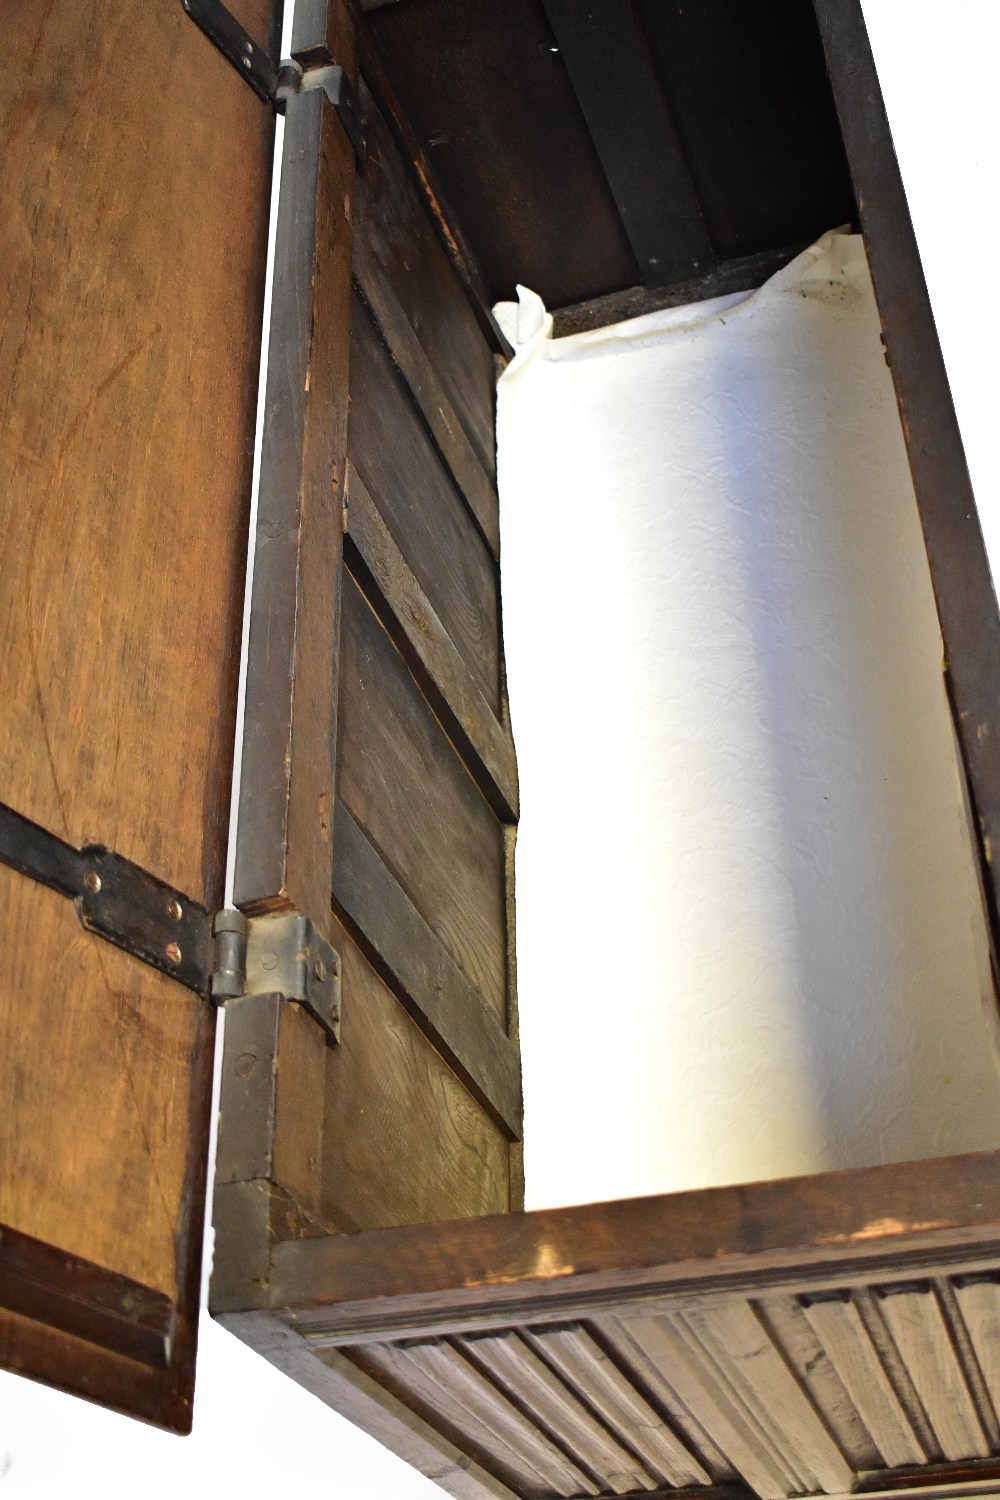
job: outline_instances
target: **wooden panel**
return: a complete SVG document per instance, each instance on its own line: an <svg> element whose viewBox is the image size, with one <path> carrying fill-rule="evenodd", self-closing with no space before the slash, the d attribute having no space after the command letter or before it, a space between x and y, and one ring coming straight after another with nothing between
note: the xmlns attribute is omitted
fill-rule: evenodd
<svg viewBox="0 0 1000 1500"><path fill-rule="evenodd" d="M657 1482L643 1464L602 1425L557 1374L539 1356L518 1331L457 1341L456 1348L523 1410L531 1410L535 1421L569 1451L582 1469L596 1477L602 1493L624 1494L657 1488Z"/></svg>
<svg viewBox="0 0 1000 1500"><path fill-rule="evenodd" d="M673 1394L673 1398L710 1435L739 1475L765 1500L774 1500L800 1492L804 1488L789 1457L760 1424L757 1413L745 1406L739 1395L693 1337L685 1324L663 1317L642 1317L611 1325L612 1332L617 1328L618 1347L629 1354L656 1389L661 1381Z"/></svg>
<svg viewBox="0 0 1000 1500"><path fill-rule="evenodd" d="M507 1140L463 1087L376 974L346 931L336 923L335 943L342 955L345 1013L341 1044L326 1055L323 1175L323 1212L327 1218L348 1229L431 1220L448 1215L504 1212L508 1207Z"/></svg>
<svg viewBox="0 0 1000 1500"><path fill-rule="evenodd" d="M945 669L981 847L981 870L992 926L995 969L1000 941L1000 886L993 854L1000 838L1000 758L995 749L1000 733L1000 687L995 665L1000 656L1000 616L940 347L859 0L814 0L860 213L860 218L911 468L945 648Z"/></svg>
<svg viewBox="0 0 1000 1500"><path fill-rule="evenodd" d="M878 1298L879 1306L925 1410L932 1424L945 1457L951 1459L987 1456L990 1450L940 1304L929 1286L915 1288L889 1288Z"/></svg>
<svg viewBox="0 0 1000 1500"><path fill-rule="evenodd" d="M373 104L368 115L368 157L358 186L355 238L370 267L380 273L379 280L391 288L404 317L422 347L487 474L495 476L493 355L417 192L416 185L379 109Z"/></svg>
<svg viewBox="0 0 1000 1500"><path fill-rule="evenodd" d="M766 1296L755 1303L756 1314L763 1324L774 1347L778 1349L815 1409L820 1412L832 1438L853 1472L883 1468L883 1458L822 1343L805 1317L798 1298Z"/></svg>
<svg viewBox="0 0 1000 1500"><path fill-rule="evenodd" d="M661 286L707 271L714 262L713 251L685 158L633 10L628 0L592 0L585 9L571 0L542 0L596 147L644 283Z"/></svg>
<svg viewBox="0 0 1000 1500"><path fill-rule="evenodd" d="M854 1477L815 1409L769 1336L752 1303L733 1301L721 1306L685 1314L685 1324L718 1372L719 1385L733 1395L787 1460L790 1455L800 1491L836 1493L850 1488Z"/></svg>
<svg viewBox="0 0 1000 1500"><path fill-rule="evenodd" d="M956 1299L964 1322L969 1331L974 1351L995 1413L1000 1410L1000 1284L994 1279L976 1279L966 1282L959 1280L955 1288Z"/></svg>
<svg viewBox="0 0 1000 1500"><path fill-rule="evenodd" d="M0 1280L5 1308L154 1367L169 1363L174 1317L173 1301L169 1297L32 1238L0 1225Z"/></svg>
<svg viewBox="0 0 1000 1500"><path fill-rule="evenodd" d="M490 554L422 425L392 363L363 306L356 302L352 322L349 456L383 516L396 543L493 710L499 710L498 580Z"/></svg>
<svg viewBox="0 0 1000 1500"><path fill-rule="evenodd" d="M458 1350L447 1344L417 1344L369 1351L360 1359L361 1367L388 1373L418 1406L441 1414L446 1424L465 1440L462 1446L482 1447L490 1456L493 1467L517 1487L518 1494L571 1496L600 1494L600 1486L567 1457L564 1453Z"/></svg>
<svg viewBox="0 0 1000 1500"><path fill-rule="evenodd" d="M4 215L0 264L8 293L0 343L3 436L0 442L0 627L3 638L0 798L72 844L101 840L208 906L221 898L274 119L176 5L30 3L10 15L5 42L23 60L4 97ZM6 869L0 872L0 1098L12 1137L0 1170L0 1222L169 1298L177 1313L169 1366L128 1379L129 1360L18 1316L4 1320L3 1354L14 1367L183 1429L189 1424L213 1029L210 1008L179 986L81 931L70 904ZM258 37L269 36L271 5L248 0L242 16Z"/></svg>
<svg viewBox="0 0 1000 1500"><path fill-rule="evenodd" d="M573 1326L532 1331L527 1335L529 1342L543 1353L546 1360L598 1412L609 1430L620 1433L660 1483L674 1487L711 1483L713 1476L671 1428L585 1327ZM724 1466L719 1461L716 1473Z"/></svg>
<svg viewBox="0 0 1000 1500"><path fill-rule="evenodd" d="M275 1246L260 1337L267 1341L275 1317L289 1328L282 1357L305 1377L317 1359L345 1378L345 1359L369 1382L366 1424L383 1431L377 1390L398 1419L399 1408L520 1496L581 1493L724 1497L755 1493L770 1500L810 1494L937 1494L972 1493L1000 1477L1000 1433L990 1395L1000 1278L1000 1153L526 1214L389 1230ZM575 1473L552 1470L552 1451ZM425 1453L416 1460L430 1474L436 1462Z"/></svg>
<svg viewBox="0 0 1000 1500"><path fill-rule="evenodd" d="M495 560L499 555L499 505L495 485L473 447L446 394L432 362L428 359L389 281L362 240L355 250L354 265L359 288L415 403L439 453L474 518Z"/></svg>
<svg viewBox="0 0 1000 1500"><path fill-rule="evenodd" d="M503 842L498 822L450 745L382 626L347 574L343 602L338 757L338 795L364 829L421 914L502 1024L505 1016L505 942Z"/></svg>
<svg viewBox="0 0 1000 1500"><path fill-rule="evenodd" d="M856 1305L847 1294L841 1293L804 1303L804 1313L829 1356L870 1432L886 1464L891 1467L920 1464L929 1456L923 1449L867 1330Z"/></svg>
<svg viewBox="0 0 1000 1500"><path fill-rule="evenodd" d="M287 101L271 324L246 674L246 692L234 901L247 911L294 906L325 930L332 858L330 828L336 712L336 660L341 550L340 514L346 461L352 192L356 161L347 135L321 90L312 90ZM354 64L354 31L344 0L333 0L321 31L350 75ZM303 46L307 35L299 18L296 37Z"/></svg>
<svg viewBox="0 0 1000 1500"><path fill-rule="evenodd" d="M514 1044L414 906L344 804L338 801L336 808L337 833L333 891L335 907L357 937L364 952L391 990L474 1096L511 1138L519 1136L522 1104L519 1056Z"/></svg>
<svg viewBox="0 0 1000 1500"><path fill-rule="evenodd" d="M512 295L516 279L538 291L549 305L560 305L636 283L639 277L610 192L539 0L507 0L502 7L485 0L441 4L436 0L408 0L371 13L365 21L381 52L399 99L441 180L444 196L473 244L493 300Z"/></svg>
<svg viewBox="0 0 1000 1500"><path fill-rule="evenodd" d="M356 469L348 465L347 543L350 568L415 676L421 688L497 815L506 821L516 822L518 801L516 759L509 727L502 726L486 701L386 527Z"/></svg>

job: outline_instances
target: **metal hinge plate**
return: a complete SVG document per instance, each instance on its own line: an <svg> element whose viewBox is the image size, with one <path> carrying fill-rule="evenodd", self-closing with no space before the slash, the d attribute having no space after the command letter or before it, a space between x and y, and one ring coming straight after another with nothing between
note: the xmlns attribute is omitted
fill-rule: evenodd
<svg viewBox="0 0 1000 1500"><path fill-rule="evenodd" d="M339 1040L341 1007L340 957L306 917L294 912L248 918L238 911L225 910L212 919L203 906L121 855L95 843L78 850L0 802L0 862L72 900L84 927L202 996L220 1001L273 992L309 1011L334 1041Z"/></svg>
<svg viewBox="0 0 1000 1500"><path fill-rule="evenodd" d="M215 916L216 964L211 983L212 998L224 1003L256 995L278 993L286 1000L300 1004L316 1019L334 1042L340 1039L341 1005L341 958L307 918L295 912L248 917L239 911L226 909Z"/></svg>
<svg viewBox="0 0 1000 1500"><path fill-rule="evenodd" d="M181 0L183 9L263 101L275 103L280 110L288 96L320 87L340 119L355 151L359 167L363 167L366 155L367 92L362 84L355 90L341 67L332 61L305 68L294 59L277 61L258 45L220 0Z"/></svg>

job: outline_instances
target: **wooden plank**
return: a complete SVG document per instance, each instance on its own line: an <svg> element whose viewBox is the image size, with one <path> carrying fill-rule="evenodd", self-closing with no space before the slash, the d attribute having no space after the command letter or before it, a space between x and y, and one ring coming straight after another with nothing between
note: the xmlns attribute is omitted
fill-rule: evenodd
<svg viewBox="0 0 1000 1500"><path fill-rule="evenodd" d="M916 1288L882 1288L878 1297L878 1304L947 1459L987 1457L990 1450L938 1301L929 1285Z"/></svg>
<svg viewBox="0 0 1000 1500"><path fill-rule="evenodd" d="M457 1500L518 1500L513 1491L478 1466L462 1451L375 1380L334 1350L313 1353L300 1337L267 1313L222 1315L219 1322L331 1408L374 1436L382 1445L424 1473Z"/></svg>
<svg viewBox="0 0 1000 1500"><path fill-rule="evenodd" d="M507 1211L507 1135L484 1111L375 972L348 932L335 923L334 934L342 957L345 1016L340 1046L327 1050L322 1171L324 1216L347 1230Z"/></svg>
<svg viewBox="0 0 1000 1500"><path fill-rule="evenodd" d="M808 241L747 256L721 261L708 272L660 287L638 286L553 310L553 336L559 338L643 316L656 311L690 304L730 294L757 289L807 247Z"/></svg>
<svg viewBox="0 0 1000 1500"><path fill-rule="evenodd" d="M528 1340L579 1394L583 1396L611 1430L620 1433L656 1477L673 1488L712 1484L713 1476L687 1446L670 1428L587 1329L578 1325L571 1327L535 1330L527 1334Z"/></svg>
<svg viewBox="0 0 1000 1500"><path fill-rule="evenodd" d="M325 930L332 856L330 826L336 715L336 668L342 488L346 454L352 192L356 162L347 136L320 89L287 100L277 236L258 515L254 550L235 881L235 904L252 911L294 906ZM354 31L345 0L331 0L329 23L323 18L322 39L329 33L340 63L350 74L354 65ZM299 49L306 49L304 29L299 24Z"/></svg>
<svg viewBox="0 0 1000 1500"><path fill-rule="evenodd" d="M502 357L509 357L513 352L492 314L493 297L488 292L481 268L458 222L444 203L434 167L418 138L409 116L400 105L378 47L374 45L368 27L362 31L362 71L395 135L402 158L412 165L415 185L430 223L453 269L475 319L490 348Z"/></svg>
<svg viewBox="0 0 1000 1500"><path fill-rule="evenodd" d="M419 170L401 152L380 109L372 99L367 116L367 159L358 187L355 217L355 239L362 243L392 289L407 320L421 344L488 477L495 479L495 469L493 338L484 337L455 268L435 230L431 211L419 191Z"/></svg>
<svg viewBox="0 0 1000 1500"><path fill-rule="evenodd" d="M943 360L859 0L814 0L853 183L912 473L944 643L946 674L981 847L981 865L991 919L995 968L998 954L1000 883L993 852L1000 847L1000 684L995 665L1000 656L1000 617Z"/></svg>
<svg viewBox="0 0 1000 1500"><path fill-rule="evenodd" d="M714 1361L725 1384L734 1388L747 1408L785 1457L792 1453L794 1468L805 1492L820 1490L836 1495L852 1488L854 1475L810 1400L773 1342L751 1301L733 1300L715 1308L683 1313L684 1320Z"/></svg>
<svg viewBox="0 0 1000 1500"><path fill-rule="evenodd" d="M365 1351L363 1367L390 1374L423 1405L443 1416L445 1425L466 1440L481 1463L477 1448L489 1460L486 1466L500 1468L502 1477L519 1477L529 1494L598 1495L600 1487L562 1451L457 1349L447 1344L432 1343L377 1347Z"/></svg>
<svg viewBox="0 0 1000 1500"><path fill-rule="evenodd" d="M501 726L391 536L359 474L349 462L347 473L347 528L345 536L349 566L393 640L414 673L424 693L493 808L502 820L516 823L518 806L516 757L509 729Z"/></svg>
<svg viewBox="0 0 1000 1500"><path fill-rule="evenodd" d="M350 457L382 515L401 552L494 712L499 710L499 591L497 570L487 546L418 417L397 372L362 303L356 300L352 319Z"/></svg>
<svg viewBox="0 0 1000 1500"><path fill-rule="evenodd" d="M387 867L346 806L338 802L333 894L335 904L362 942L365 953L397 997L473 1095L512 1139L521 1135L521 1090L518 1052Z"/></svg>
<svg viewBox="0 0 1000 1500"><path fill-rule="evenodd" d="M164 1366L169 1362L174 1316L172 1298L0 1224L0 1305L9 1310L148 1365Z"/></svg>
<svg viewBox="0 0 1000 1500"><path fill-rule="evenodd" d="M496 561L499 557L499 503L494 480L489 475L458 418L433 365L425 353L389 281L364 238L360 238L355 248L354 268L358 286L436 446Z"/></svg>
<svg viewBox="0 0 1000 1500"><path fill-rule="evenodd" d="M517 1331L456 1341L457 1350L512 1398L520 1410L530 1412L532 1420L557 1440L583 1470L597 1477L602 1493L626 1494L657 1489L657 1482L641 1462L617 1441L612 1432L594 1417L576 1395L542 1359Z"/></svg>
<svg viewBox="0 0 1000 1500"><path fill-rule="evenodd" d="M715 258L681 145L631 4L624 0L591 0L585 8L570 0L543 1L644 282L661 286L709 270Z"/></svg>
<svg viewBox="0 0 1000 1500"><path fill-rule="evenodd" d="M995 1278L960 1281L955 1285L955 1295L965 1324L969 1331L974 1349L995 1413L1000 1412L1000 1284Z"/></svg>
<svg viewBox="0 0 1000 1500"><path fill-rule="evenodd" d="M654 1391L665 1385L677 1401L721 1448L732 1467L765 1500L782 1500L800 1489L800 1481L769 1434L763 1431L735 1394L684 1327L665 1317L632 1318L607 1324L617 1335L614 1347L626 1350Z"/></svg>
<svg viewBox="0 0 1000 1500"><path fill-rule="evenodd" d="M0 336L0 522L5 562L0 574L3 720L0 729L0 798L74 846L103 841L208 907L221 902L266 242L273 118L177 6L97 2L82 14L67 0L27 0L8 21L6 41L24 61L5 96L4 219L0 235L6 313ZM170 1302L174 1322L168 1362L145 1364L94 1341L126 1347L126 1329L101 1330L82 1307L73 1334L12 1312L0 1317L0 1359L6 1366L179 1430L190 1428L214 1024L212 1009L170 980L82 931L69 903L4 867L0 876L0 1108L11 1127L0 1167L0 1220L75 1264L86 1262ZM265 0L248 0L245 18L257 36L268 35L274 8ZM136 1292L133 1354L158 1337ZM190 111L192 79L203 80L201 108Z"/></svg>
<svg viewBox="0 0 1000 1500"><path fill-rule="evenodd" d="M815 1283L836 1272L861 1277L881 1266L944 1263L960 1269L964 1260L989 1259L1000 1222L1000 1153L984 1153L780 1180L444 1224L420 1225L279 1248L275 1262L274 1305L298 1308L301 1325L333 1332L340 1327L398 1327L408 1318L462 1322L498 1313L509 1321L560 1318L560 1305L706 1289L777 1288L801 1273Z"/></svg>
<svg viewBox="0 0 1000 1500"><path fill-rule="evenodd" d="M803 1299L803 1312L832 1362L864 1421L886 1464L890 1466L916 1465L925 1462L928 1457L891 1382L877 1350L870 1338L856 1306L848 1294L837 1294L815 1300Z"/></svg>
<svg viewBox="0 0 1000 1500"><path fill-rule="evenodd" d="M882 1457L827 1353L803 1314L798 1297L769 1294L755 1301L755 1309L769 1336L813 1405L853 1473L876 1470L885 1465Z"/></svg>
<svg viewBox="0 0 1000 1500"><path fill-rule="evenodd" d="M344 583L338 751L338 797L374 842L419 912L503 1028L505 1024L506 963L503 842L499 823L455 752L392 642L348 573Z"/></svg>
<svg viewBox="0 0 1000 1500"><path fill-rule="evenodd" d="M551 27L538 0L464 0L460 12L430 4L389 5L366 16L366 30L385 63L402 108L435 171L446 200L477 253L491 301L512 295L517 280L536 290L551 307L633 284L638 279L634 258L565 67L554 46Z"/></svg>
<svg viewBox="0 0 1000 1500"><path fill-rule="evenodd" d="M290 1195L307 1214L318 1212L319 1166L322 1149L322 1102L326 1044L323 1032L301 1008L289 1004L279 995L259 995L229 1004L226 1009L215 1184L268 1179Z"/></svg>

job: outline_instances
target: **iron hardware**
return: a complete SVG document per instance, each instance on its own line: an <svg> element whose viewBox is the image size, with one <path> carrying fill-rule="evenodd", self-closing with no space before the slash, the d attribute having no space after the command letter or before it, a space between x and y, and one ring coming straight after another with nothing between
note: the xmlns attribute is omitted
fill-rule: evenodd
<svg viewBox="0 0 1000 1500"><path fill-rule="evenodd" d="M228 909L217 913L214 924L216 943L216 966L211 985L213 998L223 1003L257 995L279 993L285 1000L301 1004L336 1042L340 1039L341 1001L341 965L339 955L317 931L309 919L295 912L247 917L239 911Z"/></svg>
<svg viewBox="0 0 1000 1500"><path fill-rule="evenodd" d="M273 102L280 110L290 95L321 87L348 134L360 168L365 164L367 92L362 83L356 90L340 66L332 62L304 67L294 59L276 61L260 47L220 0L181 0L184 10L245 80L263 102Z"/></svg>
<svg viewBox="0 0 1000 1500"><path fill-rule="evenodd" d="M339 1040L341 1001L339 955L304 916L294 912L248 918L238 911L222 911L213 919L203 906L121 855L95 843L77 848L0 802L0 861L73 901L83 927L201 995L221 1003L247 995L276 993L308 1010L334 1041Z"/></svg>

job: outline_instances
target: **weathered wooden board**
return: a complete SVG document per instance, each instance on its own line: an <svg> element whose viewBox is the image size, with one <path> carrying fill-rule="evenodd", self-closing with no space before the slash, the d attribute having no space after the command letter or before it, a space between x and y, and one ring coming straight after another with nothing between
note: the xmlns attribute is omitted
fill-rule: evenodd
<svg viewBox="0 0 1000 1500"><path fill-rule="evenodd" d="M457 1494L496 1494L496 1484L520 1496L755 1494L773 1500L799 1495L873 1493L922 1485L929 1494L951 1493L949 1485L987 1486L1000 1476L999 1392L990 1353L1000 1316L1000 1154L993 1153L650 1198L289 1243L273 1251L267 1309L238 1318L242 1334ZM445 1458L457 1450L466 1459L460 1485Z"/></svg>
<svg viewBox="0 0 1000 1500"><path fill-rule="evenodd" d="M0 799L74 845L101 841L208 906L221 902L274 118L176 5L32 3L8 17L5 44L20 60L3 98L5 214L0 239L6 311L0 334L0 628L3 638ZM0 1353L8 1365L183 1430L189 1424L214 1021L208 1006L177 984L81 931L70 903L4 867L0 873L0 1100L9 1131L0 1171L0 1222L47 1245L39 1262L93 1263L94 1275L69 1278L76 1292L44 1298L50 1321L31 1318L11 1276ZM99 1332L107 1276L137 1283L137 1326L148 1298L167 1298L174 1322L159 1367L129 1358L126 1326ZM262 41L271 37L270 0L246 0L240 16Z"/></svg>

